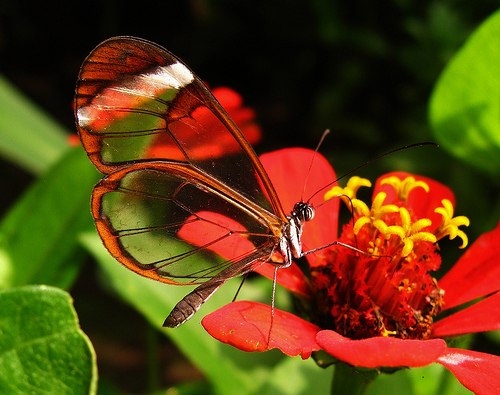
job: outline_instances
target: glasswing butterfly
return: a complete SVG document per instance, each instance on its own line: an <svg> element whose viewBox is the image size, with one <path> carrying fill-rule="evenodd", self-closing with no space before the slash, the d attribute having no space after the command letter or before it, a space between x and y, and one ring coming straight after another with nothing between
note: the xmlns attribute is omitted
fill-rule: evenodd
<svg viewBox="0 0 500 395"><path fill-rule="evenodd" d="M163 324L167 327L176 327L188 320L213 293L229 278L248 273L266 261L278 268L289 267L293 259L303 256L301 237L303 224L314 217L315 212L310 202L298 201L289 215L285 212L267 173L248 141L202 81L177 57L154 43L134 37L114 37L99 44L83 62L77 82L75 101L75 117L79 136L90 160L106 176L93 188L91 211L100 237L112 256L128 268L141 275L169 284L199 285L176 305ZM232 252L229 259L214 259L212 264L206 265L206 255L221 249ZM201 245L189 244L192 235L201 235L204 241ZM241 239L251 241L246 248L236 247ZM154 148L161 142L163 148L159 154Z"/></svg>

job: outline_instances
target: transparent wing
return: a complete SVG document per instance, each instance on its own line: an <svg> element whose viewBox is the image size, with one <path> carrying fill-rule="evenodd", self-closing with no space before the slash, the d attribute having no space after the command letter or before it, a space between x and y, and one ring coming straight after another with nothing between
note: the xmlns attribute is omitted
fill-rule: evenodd
<svg viewBox="0 0 500 395"><path fill-rule="evenodd" d="M138 163L119 169L106 177L95 187L92 200L92 213L103 242L112 255L130 269L144 276L168 283L185 284L203 283L222 273L234 276L250 271L257 260L267 260L272 253L281 234L272 233L281 229L274 216L268 214L247 198L239 195L213 177L199 173L198 169L182 163L161 161ZM214 257L212 251L224 257Z"/></svg>
<svg viewBox="0 0 500 395"><path fill-rule="evenodd" d="M271 183L255 153L241 132L200 79L180 60L162 47L144 40L130 37L116 37L103 42L91 52L82 66L77 85L75 104L75 113L79 134L89 157L99 170L108 174L124 166L154 160L173 160L190 165L219 180L238 194L260 204L263 209L286 221L286 217Z"/></svg>

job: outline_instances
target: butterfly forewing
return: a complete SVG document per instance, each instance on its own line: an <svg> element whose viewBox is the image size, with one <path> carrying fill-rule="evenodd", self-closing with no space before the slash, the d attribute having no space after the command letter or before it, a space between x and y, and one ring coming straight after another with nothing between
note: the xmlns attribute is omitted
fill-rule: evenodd
<svg viewBox="0 0 500 395"><path fill-rule="evenodd" d="M93 50L83 63L78 80L75 101L75 116L81 141L90 159L105 176L94 189L92 200L92 213L99 233L106 247L115 258L132 270L146 277L173 284L201 284L176 306L165 322L165 326L176 326L188 319L213 292L227 279L247 272L271 258L280 262L277 251L283 253L283 234L288 222L268 175L245 137L204 84L175 56L158 45L133 37L116 37L103 42ZM287 252L286 263L290 260Z"/></svg>
<svg viewBox="0 0 500 395"><path fill-rule="evenodd" d="M161 159L174 160L190 164L218 178L235 191L260 204L264 208L284 220L285 216L269 179L256 158L255 153L236 126L203 83L181 61L168 51L148 41L126 37L117 37L104 42L94 49L83 64L77 85L76 104L76 119L82 141L90 158L101 172L109 173L122 166L137 162ZM224 160L229 153L232 157L228 163L219 165L217 161Z"/></svg>

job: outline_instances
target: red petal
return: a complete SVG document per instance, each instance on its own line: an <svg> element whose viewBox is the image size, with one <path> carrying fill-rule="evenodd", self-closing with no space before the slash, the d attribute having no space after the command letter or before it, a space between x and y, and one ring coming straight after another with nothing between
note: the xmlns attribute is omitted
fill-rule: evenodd
<svg viewBox="0 0 500 395"><path fill-rule="evenodd" d="M315 218L304 225L302 237L303 250L305 251L324 246L337 239L338 223L339 199L333 199L324 205L324 191L315 195L314 194L336 179L335 172L327 160L320 154L312 150L301 148L289 148L263 154L260 158L277 192L285 212L290 212L298 201L307 201L313 196L310 202L317 210ZM308 258L310 264L314 264L315 259L320 259L319 254L311 254Z"/></svg>
<svg viewBox="0 0 500 395"><path fill-rule="evenodd" d="M279 269L277 275L277 283L289 290L304 297L308 297L310 293L309 285L305 276L301 269L294 262L290 267ZM258 266L254 271L272 280L274 277L275 266L271 264Z"/></svg>
<svg viewBox="0 0 500 395"><path fill-rule="evenodd" d="M336 358L344 362L354 366L369 368L388 367L419 367L427 365L434 362L446 350L446 344L442 339L422 340L407 340L385 337L374 337L361 340L352 340L344 337L333 331L322 331L317 334L316 340L321 347L327 352Z"/></svg>
<svg viewBox="0 0 500 395"><path fill-rule="evenodd" d="M215 338L220 341L231 345L241 350L249 352L261 352L277 348L290 357L299 355L304 359L310 357L311 353L320 349L315 340L316 334L320 329L316 326L290 313L275 309L272 318L270 306L264 304L246 301L237 301L229 304L204 317L201 325ZM271 341L267 341L272 321Z"/></svg>
<svg viewBox="0 0 500 395"><path fill-rule="evenodd" d="M433 333L433 337L443 337L474 333L500 329L500 310L498 307L500 304L500 292L499 292L463 310L449 316L435 323L432 328Z"/></svg>
<svg viewBox="0 0 500 395"><path fill-rule="evenodd" d="M500 254L498 254L498 247L500 244L500 222L495 229L480 236L469 248L453 267L439 282L439 286L445 290L445 308L447 309L489 294L500 290Z"/></svg>
<svg viewBox="0 0 500 395"><path fill-rule="evenodd" d="M438 358L438 362L450 370L463 385L470 390L479 395L500 394L500 376L498 373L500 369L500 357L494 355L467 350L449 348L443 355Z"/></svg>
<svg viewBox="0 0 500 395"><path fill-rule="evenodd" d="M383 191L387 193L385 204L389 204L393 202L397 202L398 198L393 188L389 185L381 185L381 180L391 176L395 176L401 179L411 176L418 180L426 182L430 188L428 193L423 188L419 187L412 190L409 195L405 206L410 209L417 218L427 218L431 219L433 225L428 229L431 231L435 230L441 223L442 218L441 215L434 212L435 208L442 206L441 199L447 199L451 201L454 206L455 198L451 189L437 181L420 175L403 172L391 172L384 175L378 179L374 188L373 195L374 197L378 192Z"/></svg>
<svg viewBox="0 0 500 395"><path fill-rule="evenodd" d="M238 222L218 213L206 211L200 211L194 216L189 217L178 233L181 238L187 242L196 246L208 246L205 248L219 255L224 258L229 259L247 254L250 251L254 250L255 246L242 234L235 232L230 237L222 238L227 235L228 229L243 232L247 230ZM195 220L202 217L205 221ZM220 238L216 243L212 242Z"/></svg>

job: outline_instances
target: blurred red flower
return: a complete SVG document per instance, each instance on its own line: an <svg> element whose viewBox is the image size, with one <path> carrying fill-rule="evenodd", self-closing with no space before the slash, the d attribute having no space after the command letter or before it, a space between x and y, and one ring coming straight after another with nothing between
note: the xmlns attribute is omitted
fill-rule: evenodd
<svg viewBox="0 0 500 395"><path fill-rule="evenodd" d="M178 141L182 142L183 147L189 147L189 155L191 159L215 158L236 153L241 150L240 146L223 125L207 107L200 106L190 115L190 119L183 118L178 121L169 124L169 129L176 132L177 139L172 138L169 133L162 133L157 135L148 152L148 157L154 158L183 159L180 155ZM243 98L235 91L226 87L217 87L211 90L214 96L243 133L248 142L253 145L259 143L261 136L260 126L255 122L255 113L253 109L243 106Z"/></svg>

